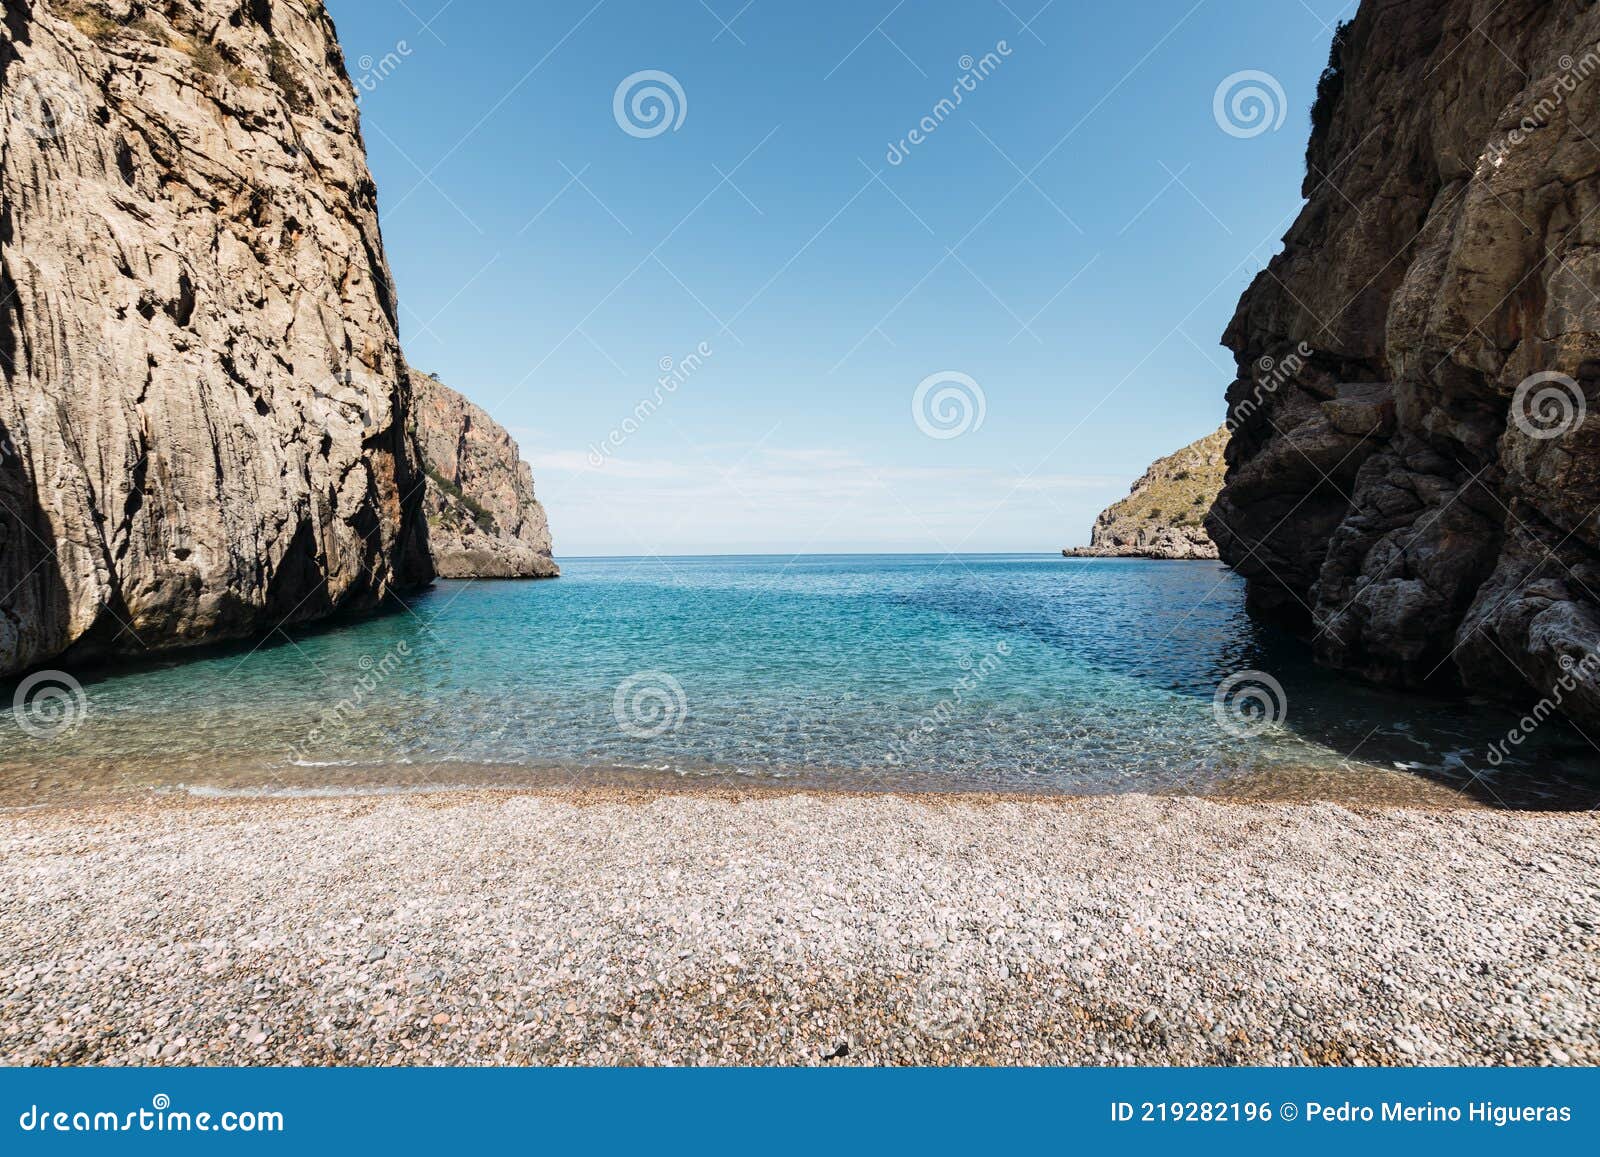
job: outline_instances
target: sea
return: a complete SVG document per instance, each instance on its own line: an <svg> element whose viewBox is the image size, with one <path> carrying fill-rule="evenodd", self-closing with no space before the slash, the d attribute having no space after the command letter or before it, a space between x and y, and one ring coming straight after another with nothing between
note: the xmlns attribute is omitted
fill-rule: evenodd
<svg viewBox="0 0 1600 1157"><path fill-rule="evenodd" d="M1302 642L1249 619L1240 578L1217 563L1063 558L1056 554L563 558L563 578L539 582L443 581L370 618L280 629L261 641L92 669L38 672L0 688L0 807L40 807L112 797L334 795L467 789L724 787L850 791L1189 795L1236 799L1324 799L1338 804L1569 808L1600 804L1600 750L1568 723L1522 719L1527 708L1391 691L1316 667Z"/></svg>

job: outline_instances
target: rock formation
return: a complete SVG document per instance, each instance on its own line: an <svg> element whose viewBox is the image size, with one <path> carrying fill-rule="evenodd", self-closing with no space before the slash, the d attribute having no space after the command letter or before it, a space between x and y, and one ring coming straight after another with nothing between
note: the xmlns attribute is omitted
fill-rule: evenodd
<svg viewBox="0 0 1600 1157"><path fill-rule="evenodd" d="M1217 559L1217 550L1204 529L1203 520L1215 500L1223 482L1226 430L1219 430L1169 456L1157 460L1133 486L1128 496L1103 511L1094 523L1090 546L1063 550L1067 557L1132 557L1162 559Z"/></svg>
<svg viewBox="0 0 1600 1157"><path fill-rule="evenodd" d="M1251 609L1303 631L1321 661L1394 685L1456 687L1529 701L1558 692L1562 709L1581 722L1600 723L1600 632L1600 200L1600 8L1590 0L1367 0L1340 33L1313 112L1304 208L1266 272L1247 291L1225 336L1240 369L1231 388L1227 483L1206 524L1224 559L1247 578Z"/></svg>
<svg viewBox="0 0 1600 1157"><path fill-rule="evenodd" d="M478 407L428 374L411 372L417 431L427 476L425 501L430 545L438 575L447 578L546 578L560 574L551 557L551 541L545 511L535 496L531 471L509 434Z"/></svg>
<svg viewBox="0 0 1600 1157"><path fill-rule="evenodd" d="M0 672L261 634L282 625L376 605L391 593L429 581L421 466L408 428L410 399L357 109L330 18L314 0L47 0L5 0L0 51Z"/></svg>

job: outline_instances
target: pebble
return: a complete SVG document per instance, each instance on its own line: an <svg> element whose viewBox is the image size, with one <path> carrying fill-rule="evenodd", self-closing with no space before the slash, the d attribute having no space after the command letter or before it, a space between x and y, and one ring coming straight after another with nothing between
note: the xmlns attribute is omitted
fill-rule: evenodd
<svg viewBox="0 0 1600 1157"><path fill-rule="evenodd" d="M1415 810L1126 796L1090 799L578 791L540 795L465 794L334 800L188 801L0 815L0 913L0 1063L9 1064L1307 1064L1600 1064L1600 891L1583 883L1600 857L1600 818L1593 814Z"/></svg>

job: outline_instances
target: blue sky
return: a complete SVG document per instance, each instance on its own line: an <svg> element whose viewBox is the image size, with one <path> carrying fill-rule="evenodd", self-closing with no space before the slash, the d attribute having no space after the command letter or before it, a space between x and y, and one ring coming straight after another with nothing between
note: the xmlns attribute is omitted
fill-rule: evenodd
<svg viewBox="0 0 1600 1157"><path fill-rule="evenodd" d="M1298 211L1308 113L1336 19L1351 16L1351 0L1156 0L1112 6L1037 0L863 0L859 3L620 0L329 0L358 90L409 358L489 409L518 438L551 516L557 554L1048 550L1085 541L1092 519L1152 461L1220 425L1232 359L1217 343L1239 296ZM1214 99L1224 79L1251 70L1273 79L1235 82L1267 93L1267 124ZM627 99L654 84L675 107L668 126ZM670 391L658 379L702 349ZM912 404L922 384L924 400L937 411L919 424Z"/></svg>

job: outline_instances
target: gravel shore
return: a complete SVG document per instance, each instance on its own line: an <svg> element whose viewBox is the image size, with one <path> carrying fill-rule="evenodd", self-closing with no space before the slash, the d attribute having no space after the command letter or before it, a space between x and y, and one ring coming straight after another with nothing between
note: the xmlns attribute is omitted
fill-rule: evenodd
<svg viewBox="0 0 1600 1157"><path fill-rule="evenodd" d="M478 1063L1099 1064L1600 1064L1600 815L1357 809L1327 804L1238 804L1133 796L1079 799L597 791L574 793L192 802L0 814L0 1061L9 1064L474 1064Z"/></svg>

